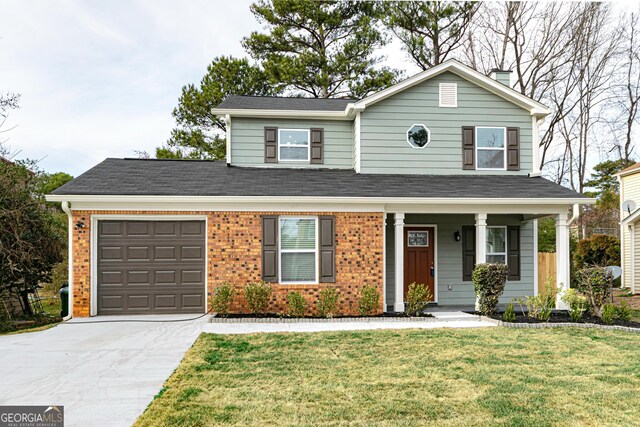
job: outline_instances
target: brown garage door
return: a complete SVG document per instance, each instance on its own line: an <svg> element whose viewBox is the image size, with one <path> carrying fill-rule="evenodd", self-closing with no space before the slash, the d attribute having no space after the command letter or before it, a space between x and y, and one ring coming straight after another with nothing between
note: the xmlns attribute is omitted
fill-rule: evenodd
<svg viewBox="0 0 640 427"><path fill-rule="evenodd" d="M206 233L204 221L127 221L103 220L98 222L97 309L98 314L147 314L170 313L203 313L205 309L205 283Z"/></svg>

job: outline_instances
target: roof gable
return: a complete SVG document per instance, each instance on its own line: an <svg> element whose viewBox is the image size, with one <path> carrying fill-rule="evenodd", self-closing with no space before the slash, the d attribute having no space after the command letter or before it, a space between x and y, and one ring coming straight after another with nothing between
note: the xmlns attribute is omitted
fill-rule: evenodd
<svg viewBox="0 0 640 427"><path fill-rule="evenodd" d="M417 85L445 72L451 72L466 80L495 94L518 106L527 110L533 115L543 117L547 115L550 111L546 106L483 74L457 61L452 59L426 70L388 88L369 96L354 103L353 106L356 111L362 111L367 107Z"/></svg>

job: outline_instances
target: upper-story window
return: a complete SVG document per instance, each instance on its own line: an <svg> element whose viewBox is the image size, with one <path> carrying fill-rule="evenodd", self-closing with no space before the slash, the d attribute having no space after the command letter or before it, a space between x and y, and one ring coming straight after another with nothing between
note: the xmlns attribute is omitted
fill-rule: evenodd
<svg viewBox="0 0 640 427"><path fill-rule="evenodd" d="M310 131L307 129L278 129L278 161L304 161L308 162L310 159Z"/></svg>
<svg viewBox="0 0 640 427"><path fill-rule="evenodd" d="M414 124L407 132L407 141L412 147L417 148L424 148L430 141L430 131L425 125L421 124Z"/></svg>
<svg viewBox="0 0 640 427"><path fill-rule="evenodd" d="M502 127L475 127L476 153L476 168L480 170L506 170L506 128Z"/></svg>

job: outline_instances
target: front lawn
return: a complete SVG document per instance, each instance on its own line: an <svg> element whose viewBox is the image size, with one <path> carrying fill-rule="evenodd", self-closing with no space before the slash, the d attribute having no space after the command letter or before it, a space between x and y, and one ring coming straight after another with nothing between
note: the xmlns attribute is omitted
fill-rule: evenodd
<svg viewBox="0 0 640 427"><path fill-rule="evenodd" d="M497 328L467 329L344 332L307 334L201 335L161 392L137 422L136 426L269 425L407 425L425 424L448 425L633 425L640 420L638 397L640 386L640 334L579 329L520 330Z"/></svg>

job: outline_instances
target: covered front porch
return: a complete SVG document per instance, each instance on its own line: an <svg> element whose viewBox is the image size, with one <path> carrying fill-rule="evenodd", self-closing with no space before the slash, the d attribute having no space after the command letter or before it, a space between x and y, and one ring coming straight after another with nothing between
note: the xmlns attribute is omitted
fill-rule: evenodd
<svg viewBox="0 0 640 427"><path fill-rule="evenodd" d="M553 216L556 220L556 238L557 286L562 289L557 300L557 308L566 308L560 300L560 294L569 287L570 279L569 246L569 211L572 205L550 205L502 206L488 202L485 206L467 206L454 204L447 206L423 206L420 212L416 207L385 213L385 264L384 305L387 312L404 312L408 286L414 282L427 284L432 291L434 306L455 308L472 308L475 303L475 294L471 275L476 264L488 262L493 263L506 263L509 268L509 276L504 293L500 299L501 304L509 303L513 298L538 294L537 241L537 223L539 218ZM579 213L574 209L573 218Z"/></svg>

